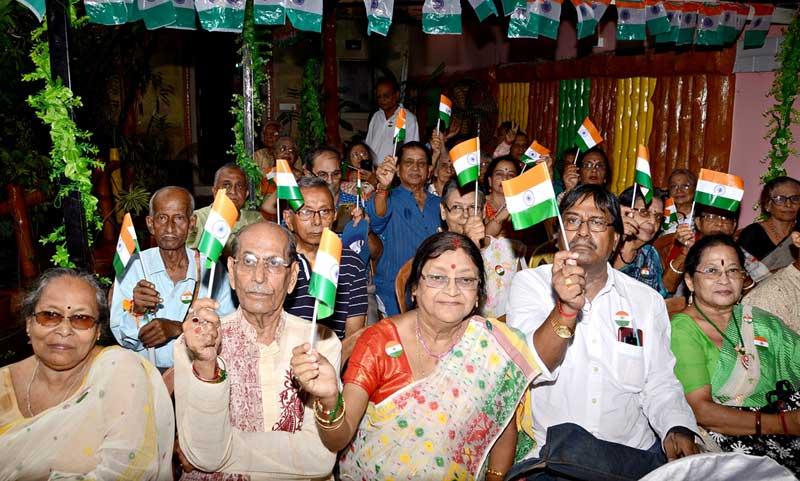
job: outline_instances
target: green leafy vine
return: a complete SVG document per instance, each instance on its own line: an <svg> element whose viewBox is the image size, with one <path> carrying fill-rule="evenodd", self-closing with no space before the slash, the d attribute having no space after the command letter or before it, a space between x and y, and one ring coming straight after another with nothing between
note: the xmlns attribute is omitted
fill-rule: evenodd
<svg viewBox="0 0 800 481"><path fill-rule="evenodd" d="M764 114L768 119L768 132L765 138L770 141L771 147L767 158L769 166L766 172L762 175L761 180L765 183L777 177L787 175L784 165L789 155L796 152L791 146L793 139L791 128L793 124L800 123L800 113L793 105L800 91L800 78L797 74L800 70L800 10L798 10L787 29L779 50L777 57L780 63L780 69L776 71L775 78L770 93L775 99L775 105Z"/></svg>
<svg viewBox="0 0 800 481"><path fill-rule="evenodd" d="M244 61L245 51L249 51L252 61L253 83L253 103L254 131L258 132L257 128L265 108L260 93L261 86L267 81L265 67L271 52L270 43L265 39L264 32L256 32L253 16L253 1L249 0L246 5L245 16L242 34L242 45L239 51ZM246 150L244 135L244 96L236 92L232 98L230 113L234 116L234 124L232 128L234 135L234 144L228 153L234 155L237 163L245 172L254 185L260 185L263 175L258 165ZM257 191L255 206L251 204L251 208L261 204L262 196Z"/></svg>
<svg viewBox="0 0 800 481"><path fill-rule="evenodd" d="M98 212L98 200L92 193L92 169L103 167L103 163L95 159L98 149L90 143L90 133L78 128L70 114L71 110L81 107L82 101L59 79L55 79L51 76L49 47L46 38L47 26L45 22L32 32L33 46L30 56L35 66L33 71L22 76L24 81L41 81L45 83L41 91L28 97L27 102L35 111L37 116L49 127L52 146L50 153L50 179L56 181L64 177L66 181L60 183L55 202L57 204L73 191L79 191L87 224L89 238L102 228L102 220ZM54 265L64 267L74 267L66 247L66 237L62 225L40 240L41 244L54 244L56 252L51 259ZM78 26L86 22L75 18L75 11L72 7L73 24Z"/></svg>
<svg viewBox="0 0 800 481"><path fill-rule="evenodd" d="M298 121L298 128L299 134L298 145L302 158L325 141L325 124L321 114L322 104L320 97L320 61L311 57L305 65L300 93L300 113Z"/></svg>

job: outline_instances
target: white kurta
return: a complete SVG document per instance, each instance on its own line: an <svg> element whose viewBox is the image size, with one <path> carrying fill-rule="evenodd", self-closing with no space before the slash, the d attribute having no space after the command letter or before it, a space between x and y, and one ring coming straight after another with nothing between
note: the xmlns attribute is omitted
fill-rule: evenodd
<svg viewBox="0 0 800 481"><path fill-rule="evenodd" d="M373 114L369 124L367 136L365 141L372 151L374 158L374 164L376 167L382 164L386 156L393 155L395 121L401 106L397 108L392 116L387 119L385 114L381 109ZM406 130L405 143L419 140L418 124L415 115L406 108Z"/></svg>

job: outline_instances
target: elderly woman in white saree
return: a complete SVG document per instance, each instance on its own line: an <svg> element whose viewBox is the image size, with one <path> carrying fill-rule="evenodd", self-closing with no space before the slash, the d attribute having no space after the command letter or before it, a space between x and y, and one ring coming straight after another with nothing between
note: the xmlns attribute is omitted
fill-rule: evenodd
<svg viewBox="0 0 800 481"><path fill-rule="evenodd" d="M171 466L174 437L174 414L168 392L156 368L132 352L118 347L103 348L97 345L101 325L108 322L109 312L106 297L92 275L65 269L54 269L45 273L23 302L22 312L34 354L19 362L0 369L0 480L88 479L107 480L172 480Z"/></svg>

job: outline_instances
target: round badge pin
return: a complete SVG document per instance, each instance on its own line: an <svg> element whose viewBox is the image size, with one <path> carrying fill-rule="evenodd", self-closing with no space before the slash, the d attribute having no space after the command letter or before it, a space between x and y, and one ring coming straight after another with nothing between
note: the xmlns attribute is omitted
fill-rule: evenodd
<svg viewBox="0 0 800 481"><path fill-rule="evenodd" d="M403 348L401 344L395 341L389 341L385 346L385 351L388 356L393 358L397 358L401 356L403 352Z"/></svg>
<svg viewBox="0 0 800 481"><path fill-rule="evenodd" d="M494 269L496 273L498 276L502 276L505 274L505 270L503 266L501 265L496 265Z"/></svg>
<svg viewBox="0 0 800 481"><path fill-rule="evenodd" d="M614 320L617 325L621 327L626 327L631 324L632 318L626 311L617 311L614 316Z"/></svg>
<svg viewBox="0 0 800 481"><path fill-rule="evenodd" d="M182 294L181 293L180 299L182 303L187 304L191 303L193 297L191 292L187 291Z"/></svg>

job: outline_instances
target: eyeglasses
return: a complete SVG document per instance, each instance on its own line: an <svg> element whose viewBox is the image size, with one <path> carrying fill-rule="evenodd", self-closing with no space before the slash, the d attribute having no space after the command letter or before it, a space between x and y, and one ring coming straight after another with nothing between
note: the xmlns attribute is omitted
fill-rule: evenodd
<svg viewBox="0 0 800 481"><path fill-rule="evenodd" d="M590 170L605 171L607 168L605 164L601 162L596 162L598 163L586 163L582 164L581 169L588 170Z"/></svg>
<svg viewBox="0 0 800 481"><path fill-rule="evenodd" d="M726 269L722 269L718 267L710 266L699 270L695 272L711 278L709 279L718 280L721 278L724 273L729 279L736 280L743 280L746 276L746 271L741 268L733 267Z"/></svg>
<svg viewBox="0 0 800 481"><path fill-rule="evenodd" d="M447 206L445 203L445 208L448 212L453 214L457 216L469 215L471 210L475 208L472 206L465 206L456 204L452 206Z"/></svg>
<svg viewBox="0 0 800 481"><path fill-rule="evenodd" d="M87 330L95 326L97 322L97 318L93 316L84 314L77 314L65 316L60 313L51 311L41 311L34 314L34 318L39 325L50 328L59 326L64 320L66 317L73 329L80 330Z"/></svg>
<svg viewBox="0 0 800 481"><path fill-rule="evenodd" d="M307 208L302 208L294 214L304 221L312 219L315 215L319 215L320 219L327 220L333 217L334 213L333 209L326 208L318 210L314 210Z"/></svg>
<svg viewBox="0 0 800 481"><path fill-rule="evenodd" d="M659 212L650 211L649 209L645 208L634 208L630 210L637 216L643 219L653 219L656 223L660 222L663 218L663 213Z"/></svg>
<svg viewBox="0 0 800 481"><path fill-rule="evenodd" d="M678 192L680 191L687 192L690 190L691 186L690 184L671 184L669 187L669 191L672 192Z"/></svg>
<svg viewBox="0 0 800 481"><path fill-rule="evenodd" d="M240 258L234 258L233 262L246 272L251 274L255 273L260 260L267 271L271 274L278 274L282 273L284 269L290 266L289 262L279 256L272 256L259 259L255 254L245 254Z"/></svg>
<svg viewBox="0 0 800 481"><path fill-rule="evenodd" d="M700 215L700 218L707 222L711 223L715 223L728 225L732 225L735 221L735 219L711 213L709 213Z"/></svg>
<svg viewBox="0 0 800 481"><path fill-rule="evenodd" d="M785 196L783 195L777 195L770 198L775 205L782 206L790 202L795 205L800 204L800 195Z"/></svg>
<svg viewBox="0 0 800 481"><path fill-rule="evenodd" d="M451 278L445 275L431 274L426 275L421 273L420 277L424 280L427 287L433 289L442 289L447 287ZM462 291L474 291L478 289L479 279L474 277L455 277L454 280L457 288Z"/></svg>
<svg viewBox="0 0 800 481"><path fill-rule="evenodd" d="M583 223L587 223L588 227L591 232L605 232L609 226L613 225L612 223L608 223L605 218L597 217L592 217L585 220L576 215L563 215L564 229L567 231L578 231Z"/></svg>
<svg viewBox="0 0 800 481"><path fill-rule="evenodd" d="M322 171L313 173L318 177L327 181L331 181L334 179L342 177L342 170L335 170L337 171L328 172Z"/></svg>
<svg viewBox="0 0 800 481"><path fill-rule="evenodd" d="M278 149L279 152L284 153L293 153L297 151L294 147L285 145L281 145Z"/></svg>

